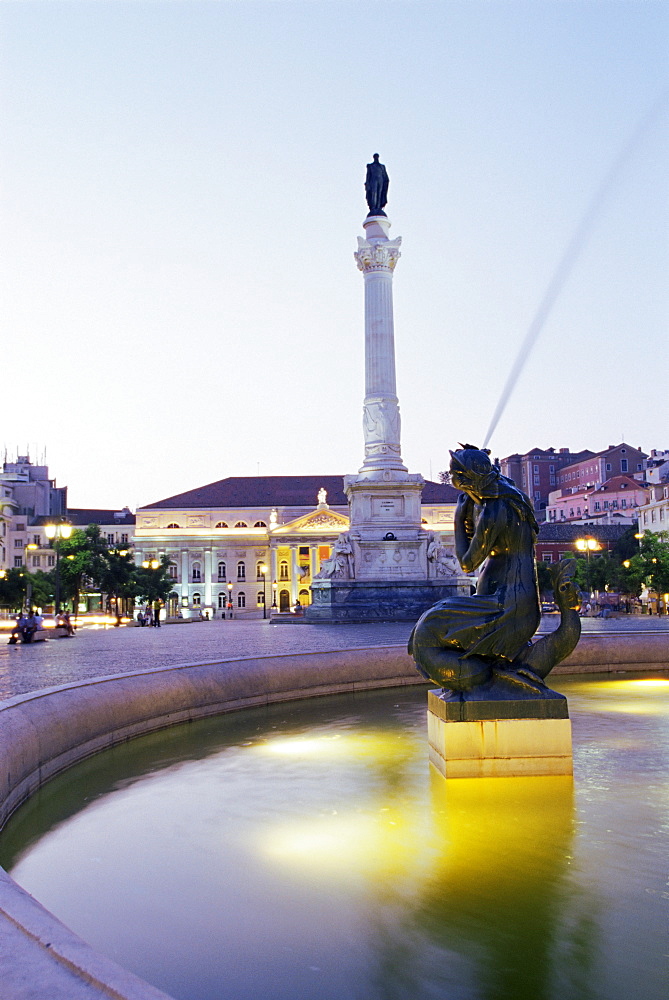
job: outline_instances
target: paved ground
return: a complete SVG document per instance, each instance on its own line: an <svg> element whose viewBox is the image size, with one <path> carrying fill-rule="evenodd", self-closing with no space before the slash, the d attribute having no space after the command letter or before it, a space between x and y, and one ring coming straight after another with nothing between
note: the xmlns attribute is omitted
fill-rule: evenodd
<svg viewBox="0 0 669 1000"><path fill-rule="evenodd" d="M308 625L297 623L273 625L268 621L215 621L165 626L159 628L115 628L81 629L73 639L54 639L34 645L7 646L5 635L0 633L0 700L33 690L96 676L122 673L144 668L258 655L331 650L406 643L412 628L410 623L385 623L362 625ZM669 644L669 617L624 616L611 620L583 619L583 632L604 632L661 630L667 633ZM559 625L559 616L553 615L543 618L540 631L550 631Z"/></svg>

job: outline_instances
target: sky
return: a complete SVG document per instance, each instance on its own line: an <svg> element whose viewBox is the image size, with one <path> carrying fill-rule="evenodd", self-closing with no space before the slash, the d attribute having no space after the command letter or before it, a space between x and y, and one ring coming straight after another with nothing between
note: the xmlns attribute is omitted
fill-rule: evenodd
<svg viewBox="0 0 669 1000"><path fill-rule="evenodd" d="M0 443L10 459L18 453L46 460L73 507L134 508L228 476L355 474L363 460L364 282L352 256L367 212L363 186L366 164L377 151L391 178L386 212L403 252L394 274L395 342L403 459L410 470L435 480L459 441L482 445L508 376L564 253L622 149L628 152L607 188L488 445L495 457L547 447L600 450L624 440L645 450L669 447L668 338L668 93L669 5L651 0L438 0L310 0L80 0L6 0L0 6L1 208L3 380Z"/></svg>

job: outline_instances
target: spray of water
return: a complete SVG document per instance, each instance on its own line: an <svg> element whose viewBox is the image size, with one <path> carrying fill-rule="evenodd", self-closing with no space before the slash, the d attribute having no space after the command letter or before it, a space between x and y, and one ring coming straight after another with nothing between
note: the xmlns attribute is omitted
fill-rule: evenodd
<svg viewBox="0 0 669 1000"><path fill-rule="evenodd" d="M660 114L665 110L669 96L669 90L665 90L641 119L617 155L594 194L584 214L565 249L529 327L505 384L486 435L483 447L487 447L530 354L559 296L562 291L610 193L647 132L653 127Z"/></svg>

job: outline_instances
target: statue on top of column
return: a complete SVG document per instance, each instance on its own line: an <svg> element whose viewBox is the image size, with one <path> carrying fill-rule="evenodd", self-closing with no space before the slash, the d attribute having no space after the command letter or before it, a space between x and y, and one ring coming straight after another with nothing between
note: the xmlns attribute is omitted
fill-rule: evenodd
<svg viewBox="0 0 669 1000"><path fill-rule="evenodd" d="M385 166L379 162L379 153L374 153L372 163L367 164L365 184L366 199L369 207L368 216L382 215L387 215L383 210L387 202L389 179Z"/></svg>

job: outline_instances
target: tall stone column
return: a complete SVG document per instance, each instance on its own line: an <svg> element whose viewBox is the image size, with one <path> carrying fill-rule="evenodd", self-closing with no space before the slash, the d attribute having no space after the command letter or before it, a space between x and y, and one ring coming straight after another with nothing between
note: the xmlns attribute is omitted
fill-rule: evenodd
<svg viewBox="0 0 669 1000"><path fill-rule="evenodd" d="M394 270L400 255L401 236L390 241L387 234L391 223L385 216L369 216L363 224L367 238L358 238L358 249L354 255L359 269L363 272L365 285L365 397L363 407L363 428L365 447L365 459L359 473L367 478L380 478L383 472L407 473L406 466L402 463L400 436L401 425L396 385L392 283Z"/></svg>

